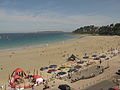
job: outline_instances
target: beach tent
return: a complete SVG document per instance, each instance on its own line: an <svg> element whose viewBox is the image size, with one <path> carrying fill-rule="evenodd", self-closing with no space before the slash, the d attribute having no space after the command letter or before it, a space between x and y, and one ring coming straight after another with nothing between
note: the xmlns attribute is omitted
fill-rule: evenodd
<svg viewBox="0 0 120 90"><path fill-rule="evenodd" d="M26 73L20 68L16 68L18 69L15 69L11 75L11 77L17 75L21 76L22 77L26 76Z"/></svg>
<svg viewBox="0 0 120 90"><path fill-rule="evenodd" d="M76 56L72 54L68 59L68 61L75 61L77 57Z"/></svg>
<svg viewBox="0 0 120 90"><path fill-rule="evenodd" d="M58 66L54 64L52 65L50 65L49 68L56 68Z"/></svg>

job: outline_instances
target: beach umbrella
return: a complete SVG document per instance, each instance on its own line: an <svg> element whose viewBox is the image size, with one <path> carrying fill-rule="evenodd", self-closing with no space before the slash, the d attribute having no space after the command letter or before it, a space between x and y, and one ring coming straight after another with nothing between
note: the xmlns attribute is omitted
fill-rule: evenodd
<svg viewBox="0 0 120 90"><path fill-rule="evenodd" d="M84 56L83 59L88 59L90 57L88 56Z"/></svg>
<svg viewBox="0 0 120 90"><path fill-rule="evenodd" d="M97 55L95 54L93 55L91 56L93 57L97 57Z"/></svg>
<svg viewBox="0 0 120 90"><path fill-rule="evenodd" d="M105 60L109 60L110 58L111 57L107 57L106 59L105 57Z"/></svg>
<svg viewBox="0 0 120 90"><path fill-rule="evenodd" d="M43 71L48 69L48 67L41 67L40 70Z"/></svg>
<svg viewBox="0 0 120 90"><path fill-rule="evenodd" d="M69 73L70 72L77 72L77 70L75 69L71 69L67 72Z"/></svg>
<svg viewBox="0 0 120 90"><path fill-rule="evenodd" d="M94 60L99 60L100 58L99 57L95 57L95 58L92 59Z"/></svg>
<svg viewBox="0 0 120 90"><path fill-rule="evenodd" d="M58 88L61 90L70 90L71 89L69 85L65 84L61 84L61 86L60 84Z"/></svg>
<svg viewBox="0 0 120 90"><path fill-rule="evenodd" d="M58 66L54 64L52 65L50 65L49 68L56 68Z"/></svg>
<svg viewBox="0 0 120 90"><path fill-rule="evenodd" d="M78 62L76 63L78 64L82 64L86 61L80 61Z"/></svg>
<svg viewBox="0 0 120 90"><path fill-rule="evenodd" d="M105 58L106 56L107 55L103 55L99 56L99 58Z"/></svg>
<svg viewBox="0 0 120 90"><path fill-rule="evenodd" d="M59 67L58 70L65 69L65 67Z"/></svg>
<svg viewBox="0 0 120 90"><path fill-rule="evenodd" d="M58 72L57 75L62 75L66 74L66 72Z"/></svg>
<svg viewBox="0 0 120 90"><path fill-rule="evenodd" d="M48 69L48 73L56 72L58 70L53 69L50 69L49 71Z"/></svg>
<svg viewBox="0 0 120 90"><path fill-rule="evenodd" d="M75 69L79 69L83 66L76 65L78 66L74 66Z"/></svg>

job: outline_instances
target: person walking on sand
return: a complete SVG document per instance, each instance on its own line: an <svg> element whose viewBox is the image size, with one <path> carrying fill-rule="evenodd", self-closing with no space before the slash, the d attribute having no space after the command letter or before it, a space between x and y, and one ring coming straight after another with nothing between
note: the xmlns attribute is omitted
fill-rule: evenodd
<svg viewBox="0 0 120 90"><path fill-rule="evenodd" d="M85 53L84 55L86 58L87 54L87 53Z"/></svg>
<svg viewBox="0 0 120 90"><path fill-rule="evenodd" d="M101 65L102 61L101 58L99 62L100 62Z"/></svg>

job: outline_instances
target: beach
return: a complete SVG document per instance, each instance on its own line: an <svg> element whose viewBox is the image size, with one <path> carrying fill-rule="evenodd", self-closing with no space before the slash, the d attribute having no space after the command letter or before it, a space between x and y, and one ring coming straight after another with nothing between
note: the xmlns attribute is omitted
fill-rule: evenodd
<svg viewBox="0 0 120 90"><path fill-rule="evenodd" d="M31 74L34 70L34 69L39 71L40 67L47 66L51 65L49 64L54 64L61 65L67 62L67 58L73 54L77 56L78 58L82 59L83 55L86 53L88 54L86 55L91 55L94 53L103 53L111 49L111 48L116 49L120 49L120 37L118 36L83 36L85 37L80 38L82 37L76 38L76 39L63 42L53 43L55 44L49 44L42 46L38 47L40 46L29 48L30 47L25 47L22 49L17 50L1 51L0 54L0 83L5 84L7 83L8 77L12 72L13 70L17 68L21 68L27 72L29 72L30 70ZM119 58L120 57L116 57L118 58L114 60L118 60ZM43 78L46 77L43 73ZM100 78L99 76L98 78ZM111 63L112 65L112 62Z"/></svg>

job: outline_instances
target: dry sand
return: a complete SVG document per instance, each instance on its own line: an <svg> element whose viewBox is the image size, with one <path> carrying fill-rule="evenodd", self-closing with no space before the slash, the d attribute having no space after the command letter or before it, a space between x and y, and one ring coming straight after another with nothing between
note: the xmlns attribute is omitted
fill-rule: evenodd
<svg viewBox="0 0 120 90"><path fill-rule="evenodd" d="M118 36L84 36L86 37L79 38L69 41L58 43L50 44L47 46L39 47L27 48L27 47L23 49L19 50L1 51L0 54L0 83L5 84L7 82L8 76L8 75L12 73L13 70L19 67L20 68L24 69L25 71L29 71L29 69L32 73L34 69L39 70L41 66L48 66L50 64L62 64L66 62L66 60L71 54L78 55L79 59L80 57L81 59L85 52L86 53L89 55L93 54L91 53L99 52L99 53L107 51L109 49L114 48L118 48L119 50L120 42L120 37Z"/></svg>

